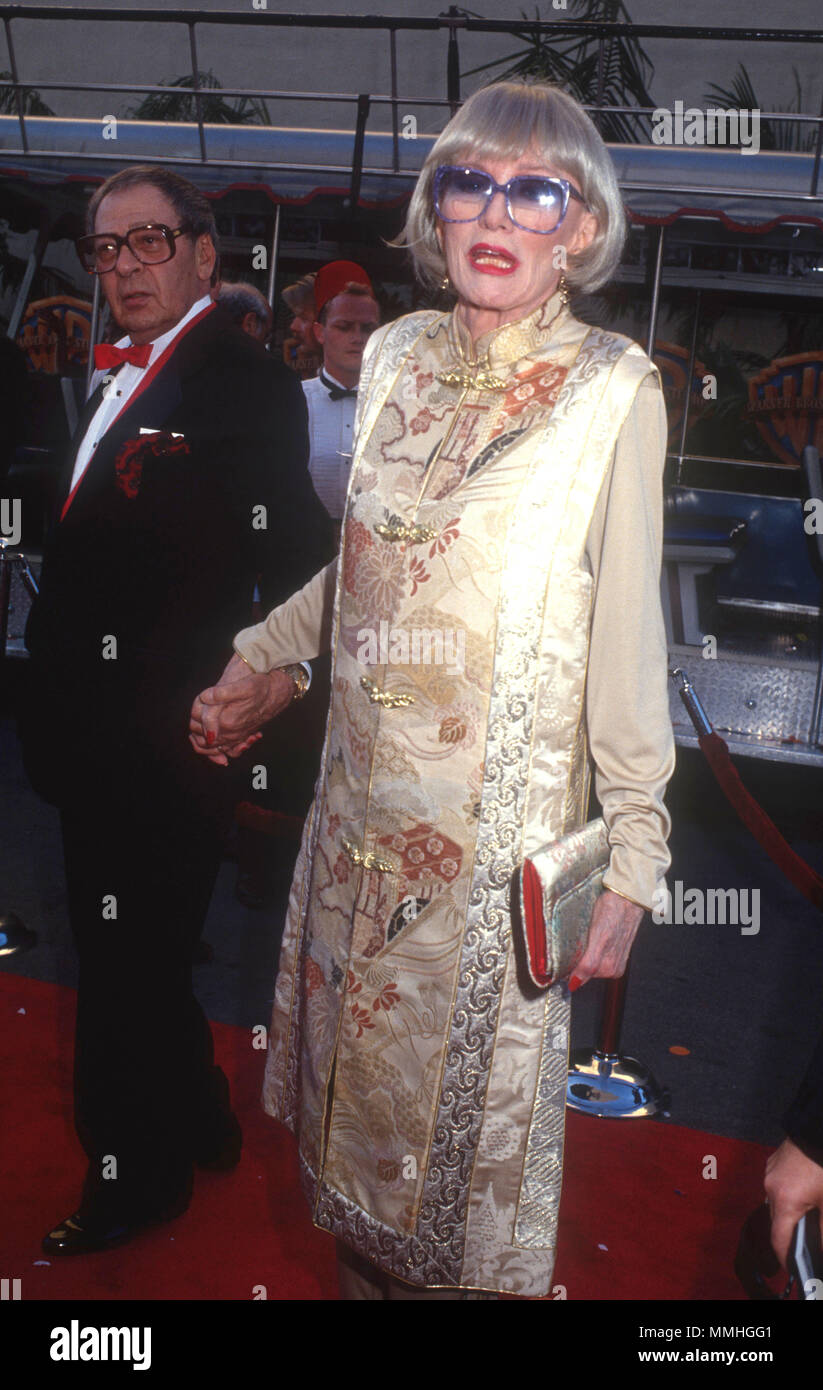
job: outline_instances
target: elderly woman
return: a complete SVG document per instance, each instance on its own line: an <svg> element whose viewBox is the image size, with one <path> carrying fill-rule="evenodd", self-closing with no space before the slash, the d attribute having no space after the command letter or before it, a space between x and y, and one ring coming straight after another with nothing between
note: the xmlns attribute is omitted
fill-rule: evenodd
<svg viewBox="0 0 823 1390"><path fill-rule="evenodd" d="M265 1108L295 1131L313 1222L338 1237L343 1297L546 1295L551 1286L561 1176L569 1011L566 986L539 993L524 980L513 945L509 884L524 855L585 821L591 756L610 841L610 864L573 985L622 974L634 935L668 862L663 792L673 767L659 583L665 419L657 371L628 339L584 326L568 309L565 285L596 290L617 267L625 217L608 153L583 109L557 89L501 82L474 95L448 125L428 156L411 203L405 235L421 279L432 284L446 275L457 302L452 313L416 312L374 333L363 364L354 457L340 558L262 623L239 634L221 686L203 693L192 714L192 742L219 762L243 749L250 731L290 698L290 677L276 668L334 650L332 701L320 776L294 879L276 989L264 1094Z"/></svg>

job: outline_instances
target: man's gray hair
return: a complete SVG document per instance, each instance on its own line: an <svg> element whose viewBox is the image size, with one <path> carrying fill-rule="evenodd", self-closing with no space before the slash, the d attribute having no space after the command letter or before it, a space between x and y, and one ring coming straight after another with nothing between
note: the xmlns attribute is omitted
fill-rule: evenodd
<svg viewBox="0 0 823 1390"><path fill-rule="evenodd" d="M234 282L222 281L217 296L217 303L228 312L239 326L249 312L254 313L262 326L269 322L270 307L265 295L252 284L247 282Z"/></svg>
<svg viewBox="0 0 823 1390"><path fill-rule="evenodd" d="M110 193L119 193L144 185L153 187L166 197L173 207L181 223L195 240L205 233L210 237L215 249L219 254L219 243L215 217L209 200L195 185L174 171L161 166L143 165L132 165L107 178L95 191L90 200L86 212L86 232L94 233L97 210L103 201Z"/></svg>
<svg viewBox="0 0 823 1390"><path fill-rule="evenodd" d="M569 257L565 276L571 288L590 293L606 283L618 266L626 233L626 217L612 162L601 136L580 103L560 89L546 84L504 81L479 90L470 97L439 136L425 162L411 200L404 230L396 244L408 247L419 279L429 286L439 286L447 267L436 233L437 222L433 196L434 174L439 165L518 159L529 153L568 176L576 184L599 225L591 246Z"/></svg>

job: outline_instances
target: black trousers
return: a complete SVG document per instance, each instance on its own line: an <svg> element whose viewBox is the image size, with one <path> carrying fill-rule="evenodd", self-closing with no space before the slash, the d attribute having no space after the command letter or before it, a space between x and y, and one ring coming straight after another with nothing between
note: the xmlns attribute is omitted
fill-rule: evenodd
<svg viewBox="0 0 823 1390"><path fill-rule="evenodd" d="M79 957L75 1063L75 1115L77 1131L90 1162L80 1214L90 1223L137 1221L155 1216L190 1192L193 1158L215 1151L230 1114L227 1080L214 1063L211 1030L192 990L191 956L203 926L219 865L221 846L233 802L227 783L219 785L220 769L203 768L204 794L184 793L177 779L143 781L133 765L123 786L113 777L104 788L88 788L61 807L70 921Z"/></svg>

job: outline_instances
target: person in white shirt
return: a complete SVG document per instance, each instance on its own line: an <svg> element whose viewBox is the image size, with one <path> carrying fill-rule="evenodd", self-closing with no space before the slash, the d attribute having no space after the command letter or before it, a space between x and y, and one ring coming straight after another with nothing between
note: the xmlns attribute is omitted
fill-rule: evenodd
<svg viewBox="0 0 823 1390"><path fill-rule="evenodd" d="M322 268L317 275L314 288L317 318L313 326L315 337L323 352L323 364L317 377L303 383L309 415L310 453L309 470L315 490L331 518L339 525L343 516L350 469L357 390L364 350L369 337L380 324L379 311L367 273L354 262L336 261Z"/></svg>

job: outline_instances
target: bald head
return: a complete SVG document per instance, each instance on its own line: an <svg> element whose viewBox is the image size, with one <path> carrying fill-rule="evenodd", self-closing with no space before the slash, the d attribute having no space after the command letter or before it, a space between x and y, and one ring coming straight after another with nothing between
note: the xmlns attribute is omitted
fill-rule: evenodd
<svg viewBox="0 0 823 1390"><path fill-rule="evenodd" d="M261 342L265 343L270 335L272 323L272 311L267 299L254 285L247 282L231 282L223 281L219 287L216 298L219 305L229 313L236 324L247 333Z"/></svg>

